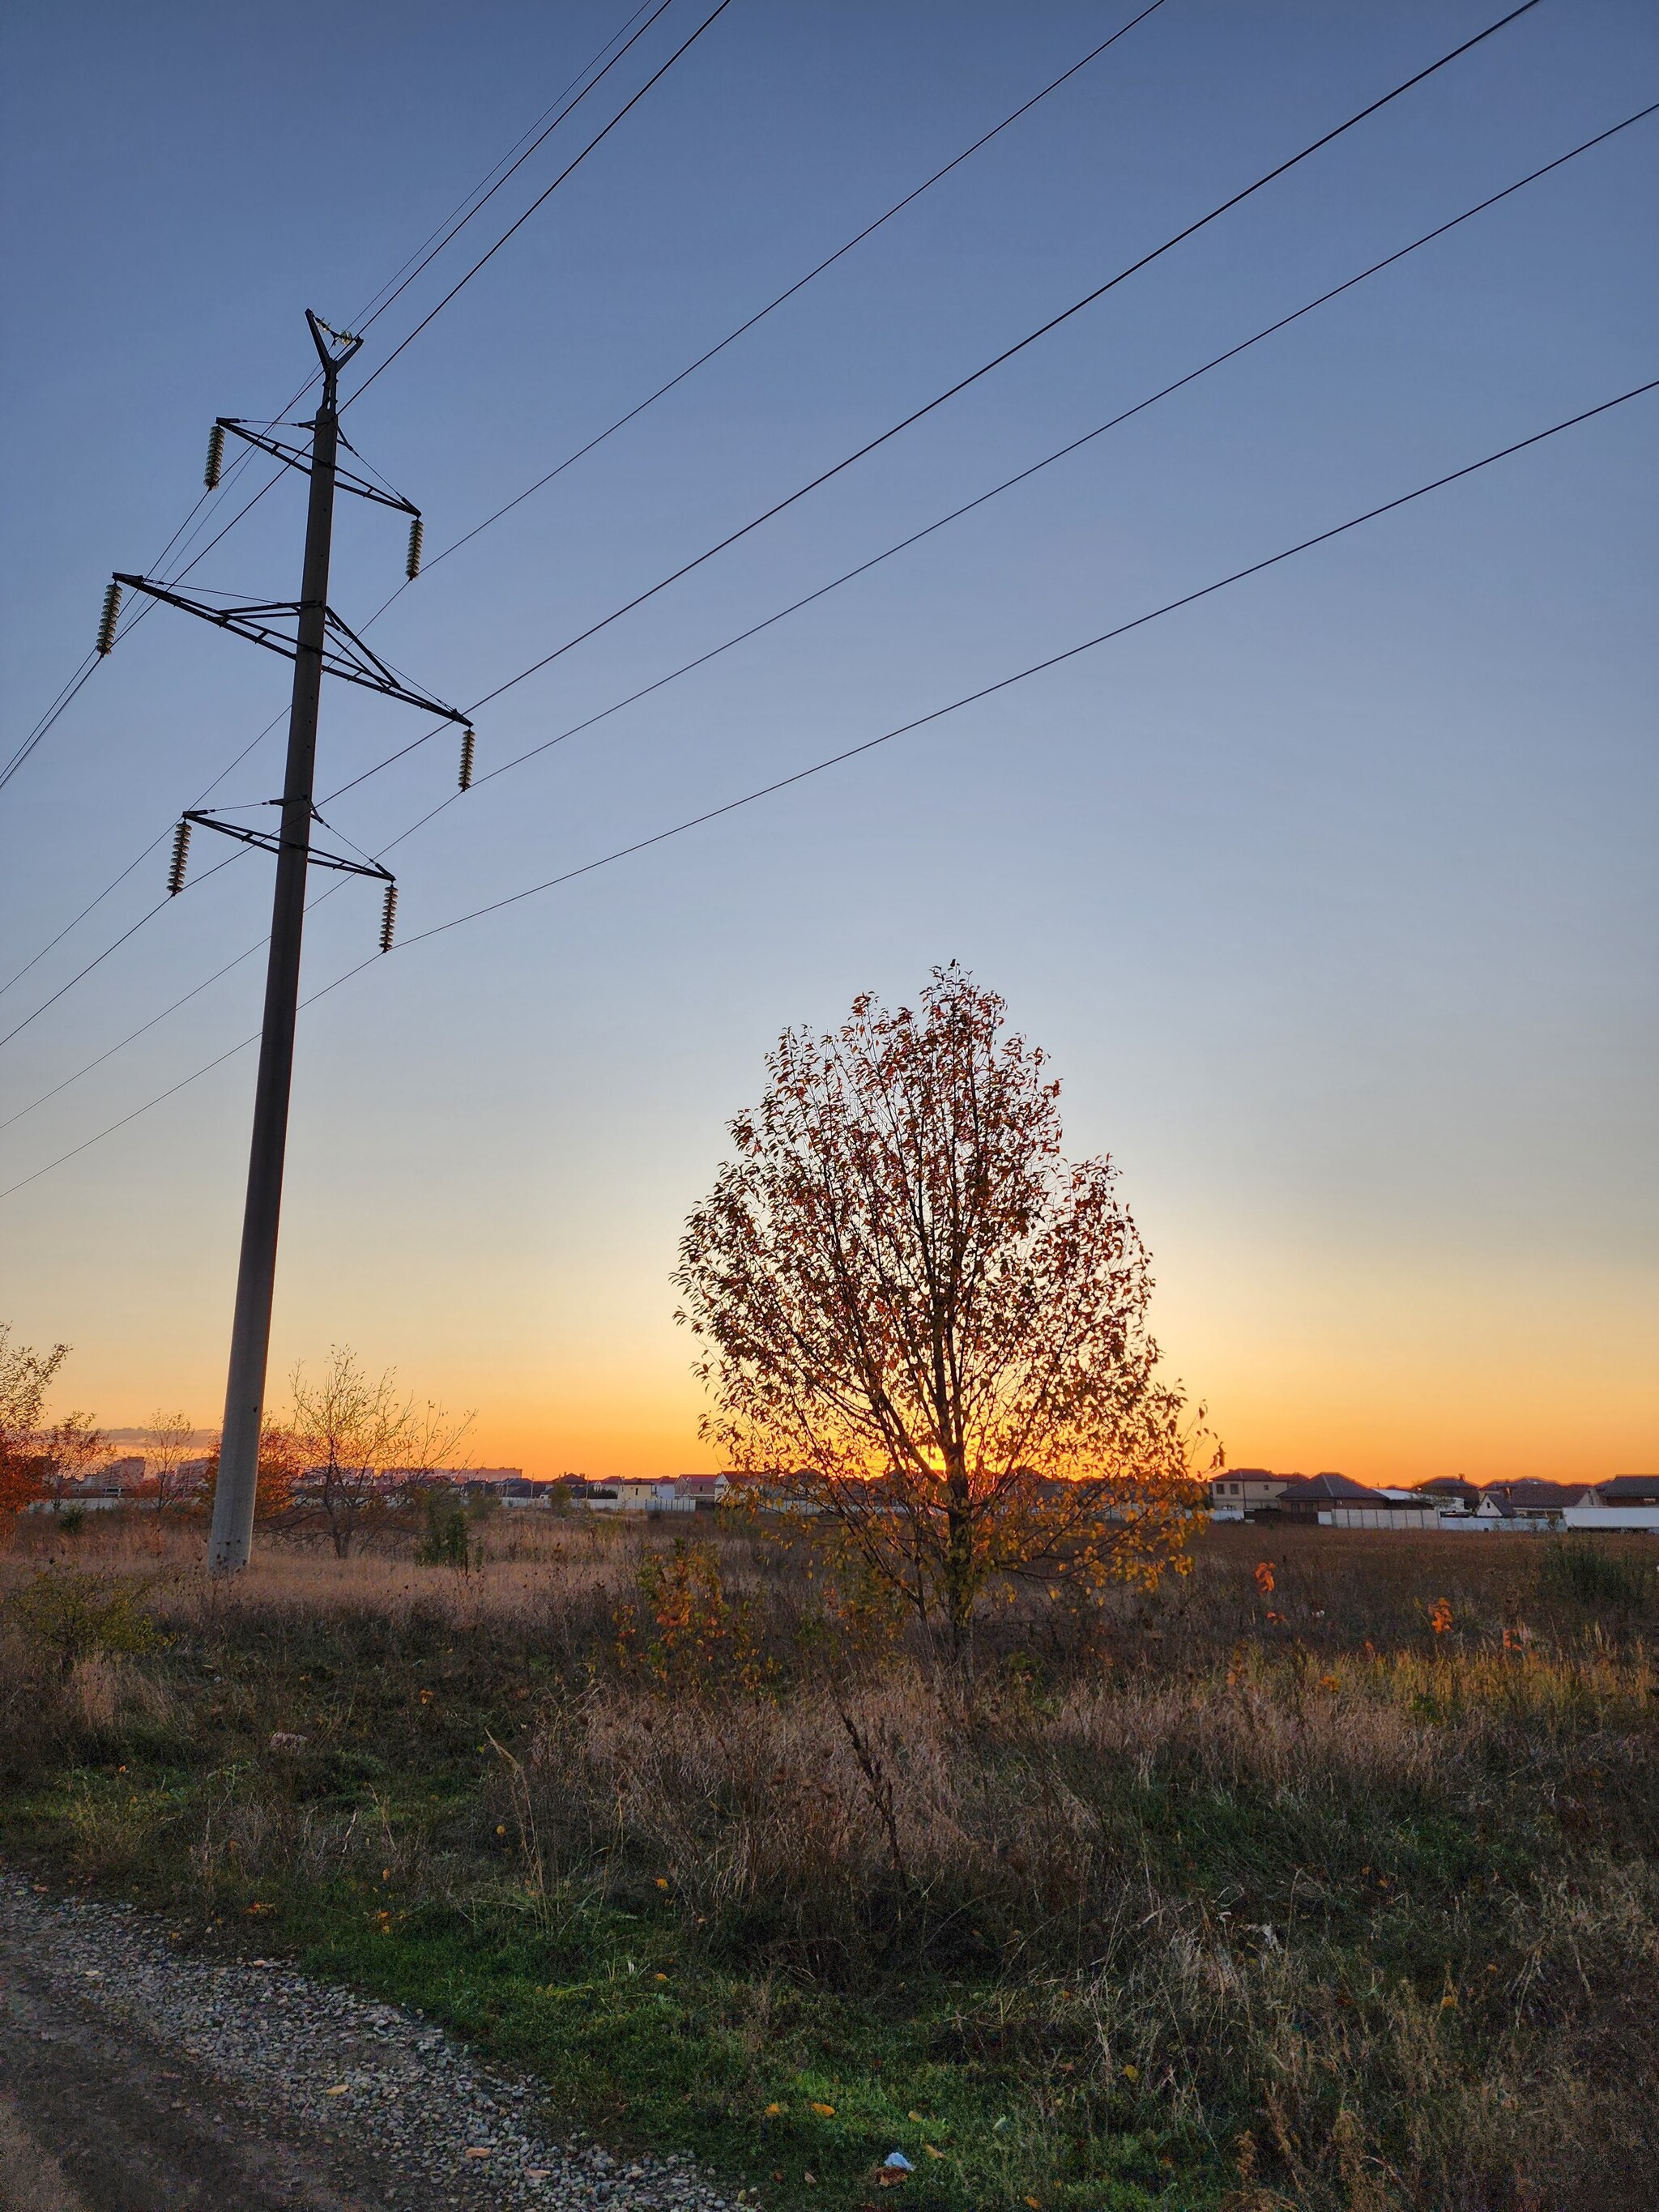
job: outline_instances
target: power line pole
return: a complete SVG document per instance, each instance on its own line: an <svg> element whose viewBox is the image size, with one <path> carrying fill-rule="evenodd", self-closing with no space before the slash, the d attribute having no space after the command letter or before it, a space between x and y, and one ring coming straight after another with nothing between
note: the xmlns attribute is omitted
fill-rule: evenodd
<svg viewBox="0 0 1659 2212"><path fill-rule="evenodd" d="M227 416L218 418L210 446L207 484L217 486L227 429L311 477L301 598L295 602L214 608L143 578L118 574L106 605L104 627L112 632L121 585L130 585L291 658L295 663L285 776L277 834L222 821L195 809L180 820L167 885L172 892L182 889L191 825L198 823L275 854L276 872L261 1042L210 1559L214 1573L236 1571L247 1565L252 1546L290 1097L308 871L313 864L380 879L386 885L380 949L390 951L397 892L388 870L313 848L314 772L322 678L328 672L441 715L465 727L462 782L470 784L473 734L467 716L404 686L331 611L328 604L333 505L339 487L411 516L407 573L417 573L422 523L414 506L338 466L337 376L363 343L359 337L332 331L307 309L307 320L322 367L323 389L307 453ZM295 618L292 638L273 626L283 616Z"/></svg>
<svg viewBox="0 0 1659 2212"><path fill-rule="evenodd" d="M324 389L313 426L308 508L261 1042L220 1456L210 1538L210 1567L217 1574L246 1565L252 1545L290 1096L311 834L315 758L325 647L338 437L337 385L338 371L362 346L359 337L335 354L308 309L307 320L323 367Z"/></svg>

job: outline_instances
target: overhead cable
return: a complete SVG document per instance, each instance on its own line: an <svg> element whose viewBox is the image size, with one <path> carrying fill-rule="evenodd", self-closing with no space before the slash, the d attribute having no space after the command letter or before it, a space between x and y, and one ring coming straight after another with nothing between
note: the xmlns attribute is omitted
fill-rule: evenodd
<svg viewBox="0 0 1659 2212"><path fill-rule="evenodd" d="M672 0L663 0L649 13L649 17L572 100L568 97L624 33L651 7L648 0L646 7L637 10L557 97L554 104L561 112L534 137L532 141L489 189L483 190L502 164L499 161L459 204L415 253L374 295L356 319L361 327L367 328L407 289L507 179L528 159L629 48L672 3ZM0 767L0 789L3 787L46 736L88 678L100 656L90 653L7 762ZM251 463L252 453L245 450L234 460L219 483L202 494L145 572L161 575L167 560L181 538L186 539L205 507ZM303 381L278 414L284 415L298 404L316 381L315 372ZM154 603L147 601L137 609L119 635L124 637L152 611ZM226 532L222 531L189 565L191 568ZM233 518L232 526L241 518L263 494L263 490ZM190 571L188 568L167 580L176 582ZM268 481L264 489L280 478L280 471ZM464 215L470 200L477 203ZM545 124L549 110L538 121ZM508 154L516 153L522 138Z"/></svg>
<svg viewBox="0 0 1659 2212"><path fill-rule="evenodd" d="M1538 6L1540 0L1522 0L1518 5L1225 198L918 408L641 592L589 625L472 703L470 713L478 710L709 562L934 412L1046 337L1131 277Z"/></svg>
<svg viewBox="0 0 1659 2212"><path fill-rule="evenodd" d="M479 788L643 700L908 550L1082 448L1428 245L1659 111L1654 102L1589 137L1413 240L971 499L675 668L472 779L470 787ZM98 1066L206 987L199 986L10 1118L15 1121ZM453 805L464 793L453 791L379 848L374 857L379 861ZM329 805L415 750L407 745L328 793L322 803ZM246 958L266 940L260 939L236 958Z"/></svg>
<svg viewBox="0 0 1659 2212"><path fill-rule="evenodd" d="M453 210L353 320L352 328L360 331L368 330L472 220L665 11L672 0L645 1L558 94L534 124ZM604 58L629 32L632 33L608 61ZM317 380L314 374L307 380L306 391Z"/></svg>
<svg viewBox="0 0 1659 2212"><path fill-rule="evenodd" d="M653 88L726 10L732 0L720 0L710 13L540 194L380 362L342 405L342 410L359 400L379 377L450 303ZM1526 0L1526 5L1538 5L1538 0Z"/></svg>
<svg viewBox="0 0 1659 2212"><path fill-rule="evenodd" d="M459 538L423 562L423 573L429 573L440 562L498 521L508 513L541 489L736 342L767 317L853 251L937 184L971 158L1017 121L1030 113L1044 100L1077 76L1164 3L1165 0L1151 0L1151 4L1143 8L1127 21L1007 114L956 155L896 202L861 229L645 398L586 442L503 507L471 528ZM10 980L14 982L125 878L171 831L163 830L153 844ZM362 627L365 630L382 616L408 586L407 581ZM453 228L447 228L453 219L447 217L445 224L434 232L426 242L428 246L441 231L447 233L443 242L447 244L461 226L454 223ZM366 327L368 323L376 319L383 307L376 307L373 314L361 313L354 319L354 327ZM155 602L145 600L133 619L140 619L153 610ZM185 526L182 526L163 550L163 559L173 545L184 534ZM252 455L247 450L239 455L232 469L245 465ZM410 270L425 249L419 249L404 268ZM527 151L533 152L549 133L544 131ZM193 520L204 501L199 501L186 519L186 526ZM95 656L88 655L87 672L95 665ZM296 401L314 379L307 380L301 393L295 395ZM474 214L485 204L480 199L472 211ZM10 984L0 985L0 995L10 988ZM458 215L467 204L465 199L454 212ZM652 22L662 12L659 7L651 17ZM629 24L623 26L626 31L638 17L629 19ZM152 568L159 571L160 562L152 563ZM3 784L5 774L0 774L0 785ZM515 168L521 164L516 161L512 165ZM580 82L581 72L573 84ZM390 305L390 297L382 305ZM637 14L643 15L646 11L643 8ZM595 60L602 58L605 48ZM398 286L398 290L404 289L403 284ZM288 403L290 409L295 401ZM397 272L400 278L404 271ZM507 176L512 173L512 169L507 171ZM499 181L506 182L505 175ZM194 804L201 805L200 798ZM528 155L520 156L520 161ZM474 198L469 193L467 199ZM389 287L381 288L386 292ZM488 183L489 176L483 182ZM649 28L648 23L643 28Z"/></svg>
<svg viewBox="0 0 1659 2212"><path fill-rule="evenodd" d="M1647 106L1445 221L1349 277L953 509L651 682L474 779L472 788L477 788L663 688L867 573L1059 462L1409 256L1581 155L1659 112L1659 101ZM328 804L380 773L438 733L431 730L328 793ZM456 801L461 793L453 793L392 843L395 845Z"/></svg>
<svg viewBox="0 0 1659 2212"><path fill-rule="evenodd" d="M1659 388L1657 376L1173 599L831 756L566 871L410 935L400 943L398 951L464 927L649 849L797 786L1066 663L1387 515ZM0 1192L0 1200L9 1197L79 1155L258 1042L257 1032L87 1139ZM370 967L384 967L386 957L376 954L341 974L301 1002L308 1008Z"/></svg>
<svg viewBox="0 0 1659 2212"><path fill-rule="evenodd" d="M423 562L425 574L503 518L632 422L750 331L1013 125L1056 92L1165 3L1165 0L1153 0L1140 11L884 211L659 387L588 440L511 500Z"/></svg>

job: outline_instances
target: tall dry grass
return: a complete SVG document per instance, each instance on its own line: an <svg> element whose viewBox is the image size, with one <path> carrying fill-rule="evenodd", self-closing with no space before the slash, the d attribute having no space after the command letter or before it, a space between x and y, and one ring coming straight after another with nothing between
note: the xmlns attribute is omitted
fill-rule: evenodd
<svg viewBox="0 0 1659 2212"><path fill-rule="evenodd" d="M1641 1653L1619 1658L1404 1656L1360 1662L1313 1685L1273 1661L1221 1674L1078 1681L1055 1697L1005 1692L964 1705L951 1684L911 1667L716 1707L687 1696L607 1683L544 1710L521 1766L494 1794L534 1887L588 1889L637 1910L665 1884L690 1943L725 1964L874 1995L897 1973L944 1972L974 1991L937 2030L938 2051L964 2064L1012 2062L1057 2098L1093 2080L1146 2124L1252 2139L1252 2203L1646 2207L1658 2137L1652 2057L1659 1947L1652 1668ZM1521 1868L1512 1847L1542 1802L1576 1803L1583 1819L1566 1862Z"/></svg>
<svg viewBox="0 0 1659 2212"><path fill-rule="evenodd" d="M618 1635L672 1541L672 1528L575 1523L490 1530L498 1554L475 1574L270 1547L229 1586L202 1575L198 1532L155 1526L27 1544L0 1559L0 1595L67 1570L137 1589L163 1644L48 1665L8 1606L0 1635L0 1755L17 1784L47 1789L60 1845L85 1875L194 1896L204 1916L346 1884L388 1917L434 1906L534 1929L550 1961L578 1961L612 1924L668 1929L680 1966L750 1990L758 2044L785 2029L792 1990L915 2020L933 2062L1013 2082L1060 2155L1079 2125L1181 2131L1231 2167L1238 2210L1646 2212L1659 2162L1659 1729L1646 1634L1654 1547L1613 1547L1619 1573L1563 1571L1546 1540L1213 1531L1184 1582L1077 1613L1029 1601L997 1620L969 1675L911 1638L853 1637L799 1558L738 1531L716 1537L720 1601L744 1623L742 1681L707 1635L676 1647ZM421 1811L436 1775L465 1785Z"/></svg>

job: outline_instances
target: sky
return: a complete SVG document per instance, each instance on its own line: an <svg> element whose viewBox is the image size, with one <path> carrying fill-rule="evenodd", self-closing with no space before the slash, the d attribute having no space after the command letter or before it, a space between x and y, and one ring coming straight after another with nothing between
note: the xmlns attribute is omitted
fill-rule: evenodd
<svg viewBox="0 0 1659 2212"><path fill-rule="evenodd" d="M301 1015L271 1372L346 1345L451 1408L476 1409L474 1455L534 1473L650 1473L712 1466L669 1279L685 1217L786 1024L833 1026L860 989L911 999L934 964L957 958L1042 1042L1077 1155L1109 1152L1158 1279L1154 1322L1233 1464L1592 1480L1656 1464L1654 394L760 803L420 944L421 930L581 866L940 706L1659 374L1650 256L1658 117L1625 132L790 619L529 763L479 785L392 855L404 945ZM302 310L344 327L618 29L625 0L248 9L106 2L16 11L9 31L4 758L76 672L112 569L143 571L199 495L217 414L269 419L313 363ZM428 694L467 706L883 430L1501 12L1465 0L1172 0L676 392L403 592L368 641ZM352 444L426 514L428 562L872 221L1134 12L1075 0L736 1L354 405ZM900 539L1659 95L1659 31L1642 0L1548 0L694 574L478 712L482 776ZM252 954L86 1074L76 1073L259 941L269 866L198 834L191 886L0 1049L0 1319L71 1346L58 1407L117 1426L222 1401L264 957ZM212 793L252 804L279 790L288 665L159 609L100 666L0 797L0 981L158 846L0 1001L27 1016L161 898L166 833L268 723L276 726ZM373 329L348 395L703 16L680 0ZM276 599L297 590L304 488L289 476L212 550L190 584ZM323 806L337 848L377 851L454 789L452 735ZM339 684L324 701L319 788L327 796L431 724ZM380 508L341 503L332 603L362 627L402 575L403 531ZM374 952L372 887L347 879L308 926L313 992Z"/></svg>

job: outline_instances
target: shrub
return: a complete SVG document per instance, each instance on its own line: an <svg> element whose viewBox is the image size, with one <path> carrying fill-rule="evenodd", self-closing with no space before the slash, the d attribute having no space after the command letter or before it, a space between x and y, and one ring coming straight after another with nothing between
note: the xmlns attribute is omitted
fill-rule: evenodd
<svg viewBox="0 0 1659 2212"><path fill-rule="evenodd" d="M618 1607L616 1615L618 1653L625 1668L687 1690L714 1683L751 1689L758 1686L762 1674L744 1601L731 1600L725 1588L719 1556L714 1544L677 1537L669 1553L651 1553L641 1562L635 1575L636 1600Z"/></svg>
<svg viewBox="0 0 1659 2212"><path fill-rule="evenodd" d="M162 1639L155 1624L141 1603L142 1592L126 1580L50 1566L18 1590L12 1601L15 1613L31 1639L56 1655L61 1673L67 1677L80 1661L97 1654L137 1654L152 1650Z"/></svg>
<svg viewBox="0 0 1659 2212"><path fill-rule="evenodd" d="M471 1531L465 1504L459 1498L441 1490L429 1489L422 1498L423 1531L416 1548L417 1564L432 1566L447 1566L468 1572L473 1562Z"/></svg>

